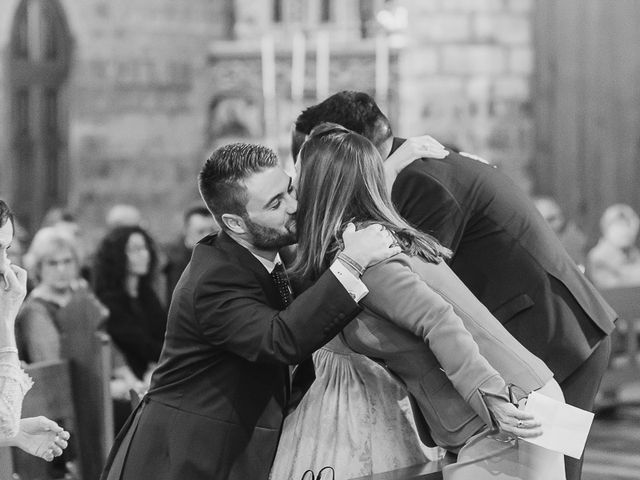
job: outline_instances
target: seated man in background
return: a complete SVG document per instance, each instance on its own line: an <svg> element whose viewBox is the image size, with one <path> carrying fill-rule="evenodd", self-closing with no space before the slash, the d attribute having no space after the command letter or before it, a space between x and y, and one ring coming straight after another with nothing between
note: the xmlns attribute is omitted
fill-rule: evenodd
<svg viewBox="0 0 640 480"><path fill-rule="evenodd" d="M219 226L204 205L195 205L185 210L183 218L183 231L180 237L174 242L167 247L166 252L167 259L162 271L165 277L166 289L166 305L170 304L172 294L176 284L191 258L192 251L196 243L205 236L219 232Z"/></svg>
<svg viewBox="0 0 640 480"><path fill-rule="evenodd" d="M574 222L566 218L557 202L553 198L544 196L533 197L534 204L543 217L558 237L569 255L581 269L583 272L585 268L585 260L587 237Z"/></svg>

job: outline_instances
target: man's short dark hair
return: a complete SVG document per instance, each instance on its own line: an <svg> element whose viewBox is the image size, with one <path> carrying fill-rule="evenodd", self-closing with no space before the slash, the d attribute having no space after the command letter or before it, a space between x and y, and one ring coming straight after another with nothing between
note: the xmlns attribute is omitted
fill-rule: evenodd
<svg viewBox="0 0 640 480"><path fill-rule="evenodd" d="M369 139L377 148L393 135L389 121L379 108L372 97L366 93L353 91L342 91L332 95L323 101L304 110L298 117L295 123L295 130L307 135L318 125L325 122L337 123ZM295 160L301 146L301 142L292 141L292 153Z"/></svg>
<svg viewBox="0 0 640 480"><path fill-rule="evenodd" d="M276 153L269 148L261 145L241 143L233 143L221 147L215 150L205 162L198 176L198 184L200 193L205 203L220 225L225 225L221 221L221 216L226 213L241 215L246 214L247 193L246 188L241 182L253 174L278 165L278 159Z"/></svg>
<svg viewBox="0 0 640 480"><path fill-rule="evenodd" d="M199 205L193 205L185 210L183 215L183 219L185 224L189 221L192 216L197 215L205 217L209 217L211 214L209 210L203 205L197 204Z"/></svg>
<svg viewBox="0 0 640 480"><path fill-rule="evenodd" d="M14 228L15 227L14 222L14 215L10 208L3 200L0 200L0 227L3 227L9 220Z"/></svg>

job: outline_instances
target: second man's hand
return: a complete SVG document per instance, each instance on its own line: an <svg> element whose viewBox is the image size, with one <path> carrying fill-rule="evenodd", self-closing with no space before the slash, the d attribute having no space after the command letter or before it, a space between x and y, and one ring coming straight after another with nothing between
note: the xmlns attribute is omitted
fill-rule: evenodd
<svg viewBox="0 0 640 480"><path fill-rule="evenodd" d="M350 223L343 232L343 238L344 246L343 253L356 262L363 268L366 268L401 252L401 250L392 234L387 230L378 224L373 224L356 231L355 225Z"/></svg>

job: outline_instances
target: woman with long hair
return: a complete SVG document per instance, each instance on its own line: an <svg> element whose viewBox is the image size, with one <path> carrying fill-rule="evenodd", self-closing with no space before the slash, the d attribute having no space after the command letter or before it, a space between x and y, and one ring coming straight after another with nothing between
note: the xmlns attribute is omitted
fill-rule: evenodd
<svg viewBox="0 0 640 480"><path fill-rule="evenodd" d="M300 171L297 221L298 255L291 273L312 279L320 275L337 255L341 255L340 233L348 222L364 225L376 222L391 231L403 252L366 270L362 277L370 292L361 303L365 310L340 333L344 343L354 350L375 359L401 379L415 400L418 412L426 420L432 440L439 446L458 455L457 463L444 467L444 480L470 479L565 479L562 455L517 440L542 434L540 422L532 415L519 409L512 403L511 392L524 392L520 398L534 390L563 402L562 392L546 365L517 342L451 271L444 260L451 254L436 239L413 228L404 221L394 208L385 184L381 156L369 140L337 125L325 124L315 128L299 154ZM301 438L296 452L278 452L277 465L303 451L327 452L322 461L329 465L334 459L325 447L349 448L334 444L338 435L323 437L298 431ZM345 417L341 429L355 428ZM289 432L285 427L282 438L285 443ZM307 429L317 430L317 425L307 425Z"/></svg>
<svg viewBox="0 0 640 480"><path fill-rule="evenodd" d="M93 278L93 284L97 297L110 310L106 323L106 329L118 349L124 356L128 365L136 376L142 381L158 359L161 351L166 327L166 313L153 287L154 276L157 263L157 255L153 240L143 228L136 226L124 226L115 228L106 235L96 251Z"/></svg>

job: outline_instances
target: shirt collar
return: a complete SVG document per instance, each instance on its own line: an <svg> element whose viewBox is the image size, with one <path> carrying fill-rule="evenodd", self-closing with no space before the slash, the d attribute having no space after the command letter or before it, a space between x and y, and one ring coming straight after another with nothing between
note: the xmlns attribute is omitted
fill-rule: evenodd
<svg viewBox="0 0 640 480"><path fill-rule="evenodd" d="M250 252L265 268L269 273L272 273L277 264L282 263L279 253L277 253L275 258L273 262L257 255L252 252Z"/></svg>

